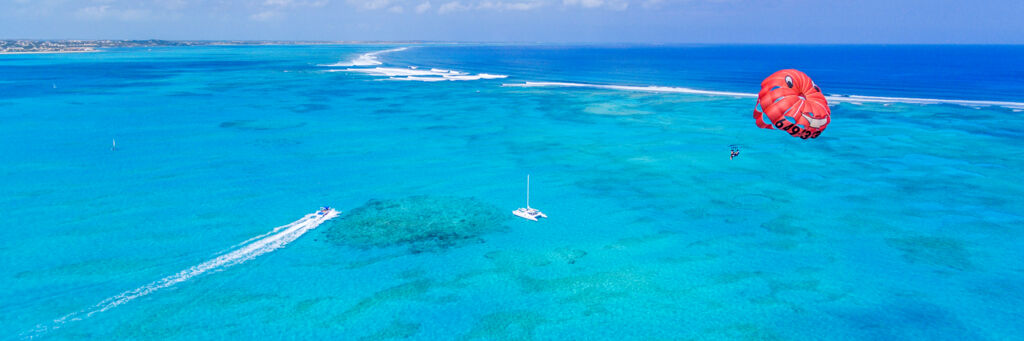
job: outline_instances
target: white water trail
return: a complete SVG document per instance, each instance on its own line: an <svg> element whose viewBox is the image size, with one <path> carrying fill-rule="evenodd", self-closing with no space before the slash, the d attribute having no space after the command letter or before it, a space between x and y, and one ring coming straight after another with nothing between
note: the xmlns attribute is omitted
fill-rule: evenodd
<svg viewBox="0 0 1024 341"><path fill-rule="evenodd" d="M507 78L507 75L500 75L481 73L475 75L459 71L439 69L434 68L428 69L415 68L411 67L407 68L387 67L376 67L374 68L354 68L326 70L326 72L356 72L370 75L387 77L392 80L417 81L429 82L444 81L467 81L485 79L498 79Z"/></svg>
<svg viewBox="0 0 1024 341"><path fill-rule="evenodd" d="M322 65L320 66L336 67L369 66L380 65L383 63L378 60L378 55L394 52L405 51L409 47L401 47L392 49L377 51L363 54L348 62L342 62L331 64Z"/></svg>
<svg viewBox="0 0 1024 341"><path fill-rule="evenodd" d="M650 92L662 92L692 94L725 96L746 97L757 97L757 93L746 93L719 91L700 90L680 87L654 86L636 86L614 85L595 84L560 82L526 82L522 83L512 83L502 84L503 87L552 87L575 88L590 88L627 91Z"/></svg>
<svg viewBox="0 0 1024 341"><path fill-rule="evenodd" d="M310 214L292 223L274 228L271 232L252 238L231 248L230 252L143 286L106 299L86 309L66 315L53 321L50 326L37 326L27 338L38 336L47 331L57 329L71 321L78 321L127 303L135 299L188 280L211 271L220 271L283 247L301 236L308 231L339 215L338 211L332 209L323 215Z"/></svg>
<svg viewBox="0 0 1024 341"><path fill-rule="evenodd" d="M508 87L522 87L526 88L539 87L588 88L627 91L673 93L754 98L758 97L757 93L748 93L702 90L680 87L654 86L635 86L556 82L525 82L523 83L506 83L501 86ZM991 106L998 106L1011 109L1024 109L1024 102L973 100L939 99L899 97L886 97L851 95L847 96L837 95L829 95L825 97L830 104L847 103L855 104L868 103L896 103L919 104L953 104L965 106L976 106L980 107Z"/></svg>
<svg viewBox="0 0 1024 341"><path fill-rule="evenodd" d="M351 61L318 65L325 67L347 67L343 69L328 69L324 72L355 72L375 76L387 77L392 80L431 82L446 81L469 81L485 79L496 79L507 78L507 75L501 75L481 73L475 75L454 70L431 68L422 68L417 66L399 67L380 67L383 63L377 58L382 54L403 51L410 47L401 47L392 49L371 52L360 55Z"/></svg>

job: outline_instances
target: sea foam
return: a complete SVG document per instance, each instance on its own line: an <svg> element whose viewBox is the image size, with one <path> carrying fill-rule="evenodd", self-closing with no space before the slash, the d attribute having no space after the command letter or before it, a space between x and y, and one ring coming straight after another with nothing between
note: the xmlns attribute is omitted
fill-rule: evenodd
<svg viewBox="0 0 1024 341"><path fill-rule="evenodd" d="M407 50L409 47L401 47L392 49L377 51L363 54L354 59L347 62L342 62L331 64L320 65L322 66L331 67L341 67L364 66L369 66L380 65L383 63L378 60L378 56L382 54Z"/></svg>
<svg viewBox="0 0 1024 341"><path fill-rule="evenodd" d="M591 88L629 91L652 92L677 93L710 95L743 97L752 97L756 98L758 94L733 92L700 90L680 87L652 86L633 86L592 84L580 83L558 82L524 82L526 83L506 84L501 85L507 87L568 87Z"/></svg>
<svg viewBox="0 0 1024 341"><path fill-rule="evenodd" d="M394 80L419 81L431 82L442 81L462 81L486 79L497 79L506 78L506 75L498 75L482 73L480 74L471 74L463 72L451 70L433 69L426 70L417 68L374 67L376 68L354 68L327 70L329 72L354 72L377 76L382 76Z"/></svg>
<svg viewBox="0 0 1024 341"><path fill-rule="evenodd" d="M327 67L348 67L344 69L329 69L325 72L353 72L376 76L386 77L393 80L432 82L443 81L466 81L486 79L498 79L507 78L507 75L485 74L487 73L473 74L447 69L431 68L427 69L417 66L410 66L405 68L395 67L380 67L376 65L384 65L377 57L381 54L406 50L406 47L379 51L364 54L348 62L320 65ZM369 66L376 66L378 67L366 68Z"/></svg>
<svg viewBox="0 0 1024 341"><path fill-rule="evenodd" d="M865 103L896 103L919 104L952 104L973 107L979 107L996 106L1018 110L1024 109L1024 102L973 100L940 99L895 97L865 96L855 95L829 95L825 97L830 104L847 103L857 105ZM644 92L675 93L752 98L758 97L757 93L746 93L722 91L701 90L681 87L651 86L635 86L558 82L526 82L522 83L503 84L504 87L552 87L575 88L587 88Z"/></svg>

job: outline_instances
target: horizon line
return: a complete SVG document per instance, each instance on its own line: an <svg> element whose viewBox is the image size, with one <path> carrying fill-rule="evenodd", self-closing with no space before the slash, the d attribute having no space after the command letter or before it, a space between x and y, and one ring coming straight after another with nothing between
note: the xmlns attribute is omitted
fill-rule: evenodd
<svg viewBox="0 0 1024 341"><path fill-rule="evenodd" d="M274 43L338 44L511 44L534 45L630 45L647 46L722 45L771 46L901 46L905 45L922 46L1024 46L1024 43L912 43L908 42L898 43L889 42L869 43L763 43L737 42L585 42L517 41L455 41L433 40L290 40L268 39L164 39L156 38L134 39L92 38L87 39L75 38L0 38L0 41L32 41L36 42L57 41L122 41L126 42L139 41L194 42L211 42Z"/></svg>

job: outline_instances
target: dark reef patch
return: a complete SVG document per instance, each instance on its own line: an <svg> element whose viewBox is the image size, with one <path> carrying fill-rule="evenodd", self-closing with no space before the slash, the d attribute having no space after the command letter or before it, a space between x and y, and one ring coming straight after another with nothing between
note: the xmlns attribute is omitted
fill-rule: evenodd
<svg viewBox="0 0 1024 341"><path fill-rule="evenodd" d="M897 238L891 238L886 240L887 245L903 252L903 257L907 262L914 263L926 263L946 267L957 270L970 270L974 268L973 264L970 259L970 254L964 243L958 240L949 238L924 236L917 237Z"/></svg>
<svg viewBox="0 0 1024 341"><path fill-rule="evenodd" d="M303 127L307 124L304 122L293 123L295 122L263 122L252 120L237 120L233 121L227 121L220 123L219 128L230 128L242 130L258 131L273 130L279 130Z"/></svg>
<svg viewBox="0 0 1024 341"><path fill-rule="evenodd" d="M771 233L783 236L792 236L813 237L814 233L803 226L811 223L794 215L783 214L769 221L762 223L760 227Z"/></svg>
<svg viewBox="0 0 1024 341"><path fill-rule="evenodd" d="M490 340L526 340L535 338L535 330L540 326L549 322L544 318L542 314L532 311L522 310L512 310L493 313L481 317L471 331L464 335L459 339L466 340L475 340L479 339Z"/></svg>
<svg viewBox="0 0 1024 341"><path fill-rule="evenodd" d="M841 323L851 330L856 331L855 339L886 340L964 340L981 339L976 330L964 324L957 316L955 312L927 302L906 300L900 300L889 304L863 308L853 307L840 310L836 309L832 314L840 319Z"/></svg>
<svg viewBox="0 0 1024 341"><path fill-rule="evenodd" d="M420 324L395 320L388 325L378 330L373 334L360 338L361 341L391 340L402 339L408 339L413 337L420 331Z"/></svg>
<svg viewBox="0 0 1024 341"><path fill-rule="evenodd" d="M382 115L385 114L394 114L401 113L404 111L397 109L383 108L385 109L378 109L374 111L374 114Z"/></svg>
<svg viewBox="0 0 1024 341"><path fill-rule="evenodd" d="M481 235L504 230L503 223L508 219L501 209L473 198L466 198L439 196L414 196L393 200L371 200L362 206L351 210L329 226L326 232L327 239L332 243L360 248L386 247L406 244L413 253L426 252L436 252L470 243L482 243Z"/></svg>
<svg viewBox="0 0 1024 341"><path fill-rule="evenodd" d="M262 147L284 147L298 145L303 143L297 140L290 139L276 138L271 139L259 139L254 141L253 144Z"/></svg>
<svg viewBox="0 0 1024 341"><path fill-rule="evenodd" d="M314 103L309 103L292 107L291 111L298 113L305 113L330 109L330 106L322 104Z"/></svg>
<svg viewBox="0 0 1024 341"><path fill-rule="evenodd" d="M176 91L169 94L168 95L168 96L175 97L213 97L216 96L210 93L205 93L186 91Z"/></svg>

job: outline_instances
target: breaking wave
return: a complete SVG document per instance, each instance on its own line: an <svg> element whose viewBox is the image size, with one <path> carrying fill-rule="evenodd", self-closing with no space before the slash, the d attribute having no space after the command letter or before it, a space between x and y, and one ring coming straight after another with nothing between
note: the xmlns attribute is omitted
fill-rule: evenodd
<svg viewBox="0 0 1024 341"><path fill-rule="evenodd" d="M376 67L374 68L352 68L337 70L327 70L330 72L356 72L370 75L387 77L393 80L420 81L428 82L445 81L461 81L487 79L497 79L506 78L506 75L498 75L482 73L478 74L471 74L458 71L432 68L427 70L421 69L415 67L405 68Z"/></svg>
<svg viewBox="0 0 1024 341"><path fill-rule="evenodd" d="M322 65L320 66L333 67L341 67L364 66L369 66L380 65L383 63L379 61L378 56L382 54L407 50L409 47L401 47L392 49L377 51L363 54L352 60L347 62L342 62L331 64Z"/></svg>
<svg viewBox="0 0 1024 341"><path fill-rule="evenodd" d="M381 54L406 50L407 47L398 48L367 53L359 56L351 61L324 65L320 65L326 67L348 67L344 69L329 69L325 72L350 72L361 73L373 76L386 77L391 80L432 82L443 81L466 81L486 79L497 79L506 78L506 75L486 74L487 73L474 74L453 70L433 68L422 68L417 66L401 67L370 67L384 64L377 58Z"/></svg>
<svg viewBox="0 0 1024 341"><path fill-rule="evenodd" d="M679 93L726 96L745 97L757 97L757 94L720 91L699 90L695 89L679 87L653 86L637 86L609 85L578 83L559 82L524 82L526 83L507 84L503 84L504 87L566 87L589 88L629 91L652 92Z"/></svg>
<svg viewBox="0 0 1024 341"><path fill-rule="evenodd" d="M464 81L488 79L505 79L507 75L481 73L475 74L453 70L433 68L422 68L417 66L399 67L387 66L377 58L383 54L407 50L408 46L362 54L351 61L320 65L326 67L346 67L341 69L327 69L326 72L351 72L386 78L392 80L432 82L445 81ZM542 87L585 88L640 92L673 93L750 98L757 98L757 93L705 90L682 87L660 86L641 86L563 82L541 82L501 84L505 87ZM1024 102L973 100L898 97L847 95L827 95L827 100L832 104L847 103L853 104L874 103L941 104L950 104L974 107L998 106L1024 112Z"/></svg>
<svg viewBox="0 0 1024 341"><path fill-rule="evenodd" d="M997 106L1017 110L1024 110L1024 102L972 100L939 99L896 97L862 96L858 95L829 95L825 97L831 104L846 103L856 104L869 103L897 103L920 104L951 104L975 107ZM558 82L526 82L522 83L503 84L504 87L551 87L574 88L589 88L613 90L647 92L676 93L754 98L759 96L755 93L748 93L702 90L680 87L652 86L635 86Z"/></svg>

